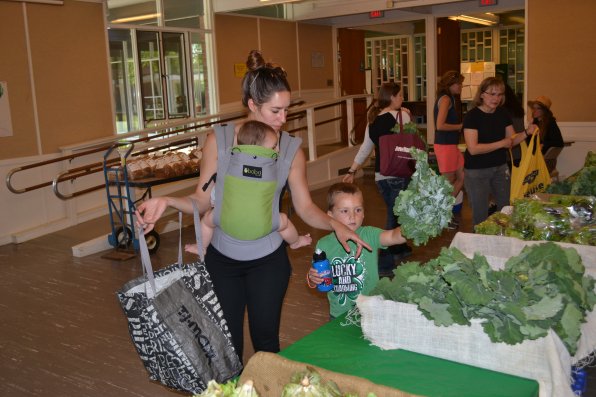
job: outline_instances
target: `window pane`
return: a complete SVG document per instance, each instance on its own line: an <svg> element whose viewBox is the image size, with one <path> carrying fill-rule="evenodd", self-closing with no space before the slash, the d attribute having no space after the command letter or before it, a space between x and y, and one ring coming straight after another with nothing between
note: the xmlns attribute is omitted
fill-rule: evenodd
<svg viewBox="0 0 596 397"><path fill-rule="evenodd" d="M162 73L160 66L160 52L158 42L158 32L137 31L137 43L139 55L140 68L141 88L144 117L146 123L152 120L160 120L165 118L165 112L163 100L163 91L161 79Z"/></svg>
<svg viewBox="0 0 596 397"><path fill-rule="evenodd" d="M196 115L203 115L208 114L210 110L207 102L208 84L206 51L204 34L196 33L191 33L191 57L193 81L193 94L195 110Z"/></svg>
<svg viewBox="0 0 596 397"><path fill-rule="evenodd" d="M195 28L194 29L204 28L204 8L202 0L166 0L163 2L164 26L175 27Z"/></svg>
<svg viewBox="0 0 596 397"><path fill-rule="evenodd" d="M120 23L157 26L158 24L158 14L155 0L143 1L134 2L132 5L130 1L122 0L108 0L108 21L111 23Z"/></svg>
<svg viewBox="0 0 596 397"><path fill-rule="evenodd" d="M186 66L184 54L184 38L182 33L164 33L162 34L164 56L165 78L169 118L189 117L186 77Z"/></svg>
<svg viewBox="0 0 596 397"><path fill-rule="evenodd" d="M141 129L141 125L137 105L137 95L134 60L130 30L108 29L110 53L110 63L112 74L112 82L115 108L116 132L121 133Z"/></svg>

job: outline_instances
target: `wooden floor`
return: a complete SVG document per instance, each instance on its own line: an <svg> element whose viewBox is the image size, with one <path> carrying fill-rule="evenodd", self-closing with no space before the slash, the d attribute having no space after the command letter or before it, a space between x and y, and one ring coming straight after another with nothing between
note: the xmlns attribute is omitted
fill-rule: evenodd
<svg viewBox="0 0 596 397"><path fill-rule="evenodd" d="M170 396L181 395L149 380L129 337L126 320L114 293L126 282L142 274L138 258L126 261L104 260L101 253L83 258L73 258L71 251L72 246L96 237L109 231L108 219L103 218L18 245L0 246L0 397L25 396L102 397L109 396ZM290 251L293 272L282 315L281 336L282 349L326 323L328 317L328 306L324 295L308 288L304 279L309 265L313 247ZM385 207L373 181L372 174L356 180L364 191L366 211L365 224L384 227ZM152 258L155 268L171 264L176 258L177 232L161 235L161 248ZM449 245L455 231L450 229L424 247L415 247L410 260L425 261L436 256L441 247ZM315 241L327 232L311 230L293 214L292 218L301 233L309 232ZM470 212L465 205L460 218L460 231L470 232ZM325 189L313 192L313 198L323 209L325 202ZM244 356L245 362L253 353L247 336ZM187 227L185 241L192 241L191 230ZM589 384L595 389L596 380L591 373Z"/></svg>

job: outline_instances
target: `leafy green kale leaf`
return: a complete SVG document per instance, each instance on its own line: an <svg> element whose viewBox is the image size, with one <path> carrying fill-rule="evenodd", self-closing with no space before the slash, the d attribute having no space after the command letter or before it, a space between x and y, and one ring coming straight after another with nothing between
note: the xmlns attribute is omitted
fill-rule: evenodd
<svg viewBox="0 0 596 397"><path fill-rule="evenodd" d="M393 210L401 226L402 235L412 241L414 245L418 246L426 244L430 238L438 236L448 224L452 217L452 209L456 199L452 196L453 187L444 177L435 173L429 166L426 152L413 148L409 151L416 162L416 170L413 175L407 189L401 191L395 202Z"/></svg>
<svg viewBox="0 0 596 397"><path fill-rule="evenodd" d="M525 247L520 254L507 260L504 270L492 270L485 257L476 253L471 260L455 248L443 248L439 256L422 265L417 262L409 262L395 269L393 281L386 277L380 280L371 295L383 295L386 299L416 304L423 315L438 326L448 326L453 324L468 325L473 318L484 320L481 325L492 341L515 344L527 339L535 339L545 336L551 328L557 333L571 354L575 353L580 335L580 328L586 316L596 305L595 280L587 276L579 254L574 249L561 247L553 242Z"/></svg>

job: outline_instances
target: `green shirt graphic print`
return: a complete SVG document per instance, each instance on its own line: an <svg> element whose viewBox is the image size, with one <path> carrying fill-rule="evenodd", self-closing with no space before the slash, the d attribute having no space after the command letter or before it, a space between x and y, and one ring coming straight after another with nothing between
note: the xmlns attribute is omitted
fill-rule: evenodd
<svg viewBox="0 0 596 397"><path fill-rule="evenodd" d="M357 234L372 247L372 252L363 248L360 258L355 259L354 254L356 250L356 244L349 242L351 253L346 253L342 246L338 241L334 232L318 240L317 247L324 251L331 266L333 286L333 290L327 293L330 306L330 315L336 317L350 310L355 304L355 300L361 293L366 295L375 287L379 279L378 270L378 250L383 247L380 243L380 235L384 230L370 226L363 226L355 230Z"/></svg>

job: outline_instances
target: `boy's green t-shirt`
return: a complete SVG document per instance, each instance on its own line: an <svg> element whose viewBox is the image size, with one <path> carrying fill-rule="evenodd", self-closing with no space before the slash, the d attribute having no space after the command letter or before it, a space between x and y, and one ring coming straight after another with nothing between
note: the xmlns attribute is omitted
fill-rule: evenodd
<svg viewBox="0 0 596 397"><path fill-rule="evenodd" d="M317 241L317 247L324 251L331 266L334 290L327 292L330 308L330 315L336 317L346 312L354 306L358 294L368 294L376 285L379 279L378 270L378 250L385 247L380 244L380 235L384 230L370 226L362 226L355 231L361 238L371 246L372 252L363 248L359 258L355 260L356 244L350 241L349 244L351 252L347 254L333 232Z"/></svg>

